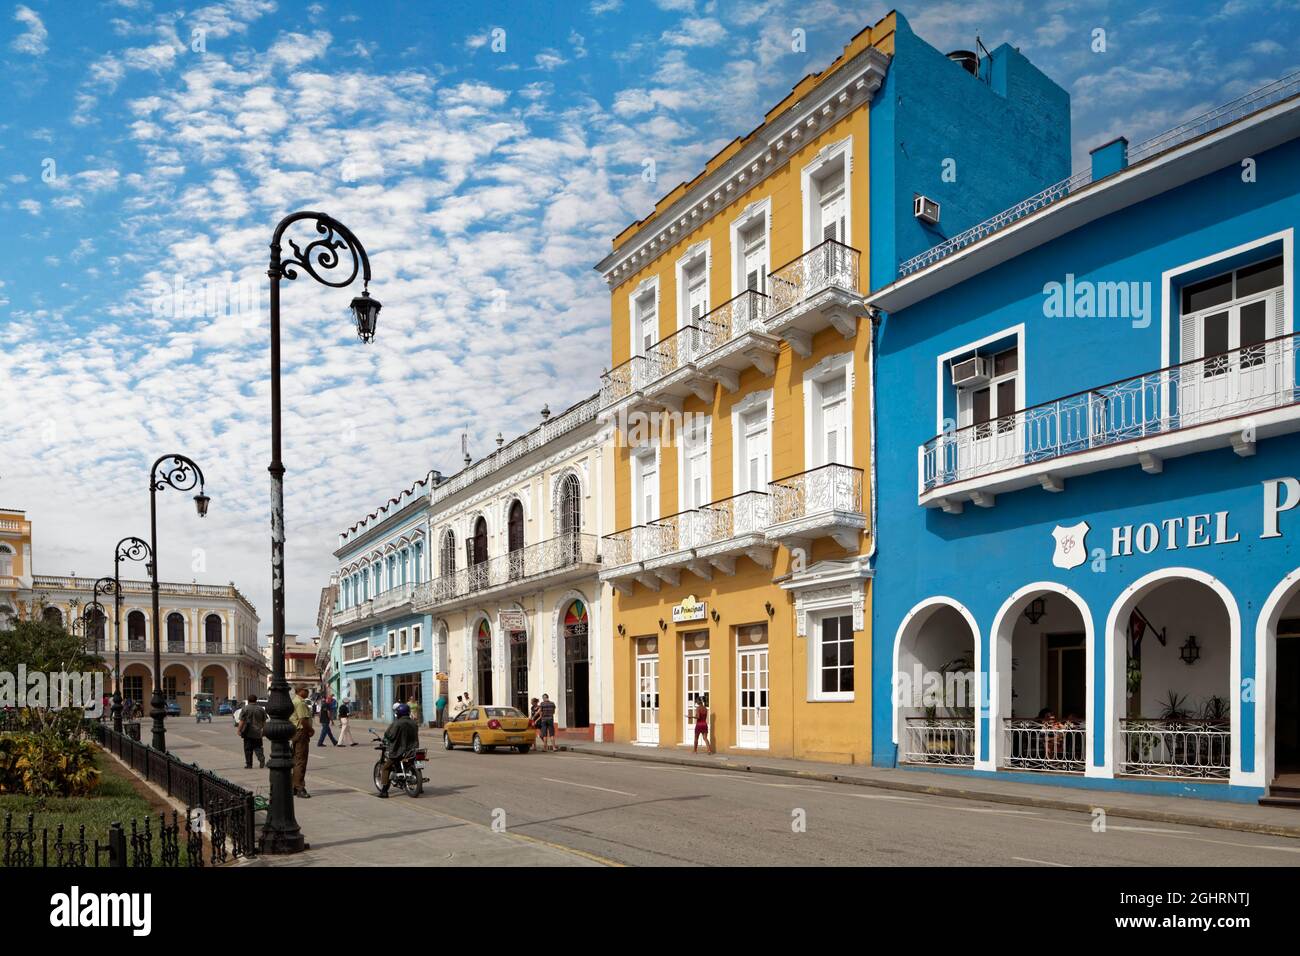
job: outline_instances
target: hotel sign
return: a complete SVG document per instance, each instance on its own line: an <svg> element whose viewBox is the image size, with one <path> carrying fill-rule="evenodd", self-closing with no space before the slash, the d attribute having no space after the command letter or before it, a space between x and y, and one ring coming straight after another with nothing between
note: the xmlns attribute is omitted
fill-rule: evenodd
<svg viewBox="0 0 1300 956"><path fill-rule="evenodd" d="M696 599L693 594L683 599L682 603L672 606L672 618L674 623L682 623L704 621L707 616L707 603Z"/></svg>
<svg viewBox="0 0 1300 956"><path fill-rule="evenodd" d="M501 609L498 616L500 630L506 633L527 631L526 612L516 609Z"/></svg>

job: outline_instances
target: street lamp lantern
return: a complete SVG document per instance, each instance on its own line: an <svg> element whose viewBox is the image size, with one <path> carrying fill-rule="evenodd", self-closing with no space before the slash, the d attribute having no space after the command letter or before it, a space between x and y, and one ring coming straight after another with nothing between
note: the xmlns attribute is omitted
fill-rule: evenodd
<svg viewBox="0 0 1300 956"><path fill-rule="evenodd" d="M354 298L350 306L354 316L359 337L365 344L372 341L376 330L377 320L382 304L376 299L372 298L367 290L363 289L361 295Z"/></svg>
<svg viewBox="0 0 1300 956"><path fill-rule="evenodd" d="M201 492L193 497L199 517L206 517L211 499L205 493Z"/></svg>

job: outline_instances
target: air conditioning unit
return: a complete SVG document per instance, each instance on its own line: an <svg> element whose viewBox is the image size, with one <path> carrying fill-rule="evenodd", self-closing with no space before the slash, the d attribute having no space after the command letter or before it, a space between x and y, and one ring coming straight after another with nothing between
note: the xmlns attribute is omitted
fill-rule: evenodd
<svg viewBox="0 0 1300 956"><path fill-rule="evenodd" d="M938 225L940 218L940 203L917 193L914 197L914 217L931 225Z"/></svg>
<svg viewBox="0 0 1300 956"><path fill-rule="evenodd" d="M968 387L984 384L989 380L990 374L989 358L985 357L976 356L959 362L954 362L951 367L952 384L956 387Z"/></svg>

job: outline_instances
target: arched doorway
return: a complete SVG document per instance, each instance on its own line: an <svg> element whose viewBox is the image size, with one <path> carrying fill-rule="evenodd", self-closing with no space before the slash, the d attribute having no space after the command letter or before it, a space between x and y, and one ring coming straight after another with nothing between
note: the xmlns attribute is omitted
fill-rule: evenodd
<svg viewBox="0 0 1300 956"><path fill-rule="evenodd" d="M230 696L229 678L226 669L220 665L212 664L203 669L200 678L200 688L202 692L213 695L214 704Z"/></svg>
<svg viewBox="0 0 1300 956"><path fill-rule="evenodd" d="M222 653L223 631L221 618L216 614L208 614L204 621L205 652L210 653Z"/></svg>
<svg viewBox="0 0 1300 956"><path fill-rule="evenodd" d="M523 619L521 628L514 625L507 626L503 625L504 635L509 651L510 704L526 715L529 711L529 634L527 628L527 616L520 611L519 617Z"/></svg>
<svg viewBox="0 0 1300 956"><path fill-rule="evenodd" d="M42 621L46 624L59 628L63 628L63 614L57 607L45 607L42 612Z"/></svg>
<svg viewBox="0 0 1300 956"><path fill-rule="evenodd" d="M1091 615L1081 597L1063 586L1045 581L1020 589L1004 603L993 624L990 667L991 753L994 766L1001 769L1084 773L1087 766L1090 718L1087 673L1092 634Z"/></svg>
<svg viewBox="0 0 1300 956"><path fill-rule="evenodd" d="M563 614L561 628L564 651L564 727L569 728L585 728L590 726L589 697L589 617L586 603L579 598L569 604Z"/></svg>
<svg viewBox="0 0 1300 956"><path fill-rule="evenodd" d="M167 652L172 653L185 653L185 629L183 616L178 612L171 612L166 618L167 638Z"/></svg>
<svg viewBox="0 0 1300 956"><path fill-rule="evenodd" d="M153 688L151 670L143 663L132 663L125 667L122 674L123 718L132 719L136 714L147 711Z"/></svg>
<svg viewBox="0 0 1300 956"><path fill-rule="evenodd" d="M492 637L490 624L486 618L480 618L475 634L475 656L476 702L483 705L493 705Z"/></svg>
<svg viewBox="0 0 1300 956"><path fill-rule="evenodd" d="M1245 782L1267 785L1268 795L1262 802L1282 797L1290 807L1300 795L1300 567L1279 583L1263 606L1257 623L1255 684L1262 693L1257 694L1254 703L1255 744L1240 746Z"/></svg>
<svg viewBox="0 0 1300 956"><path fill-rule="evenodd" d="M977 636L973 620L963 606L946 598L936 598L915 607L901 625L895 643L894 702L894 741L899 745L899 762L974 766L976 755L974 714L977 706L975 656Z"/></svg>
<svg viewBox="0 0 1300 956"><path fill-rule="evenodd" d="M141 653L146 651L146 617L142 610L132 610L127 616L128 641L127 648L129 652Z"/></svg>
<svg viewBox="0 0 1300 956"><path fill-rule="evenodd" d="M510 506L508 516L508 535L509 575L511 580L516 580L524 576L524 509L521 501L515 499Z"/></svg>
<svg viewBox="0 0 1300 956"><path fill-rule="evenodd" d="M1107 707L1114 720L1107 762L1114 774L1203 779L1228 779L1234 771L1233 734L1240 719L1240 697L1232 693L1233 660L1240 647L1240 619L1235 599L1220 581L1198 570L1179 568L1149 574L1127 589L1111 610L1108 626L1111 671L1107 686Z"/></svg>
<svg viewBox="0 0 1300 956"><path fill-rule="evenodd" d="M480 515L474 523L472 536L468 544L469 551L468 560L469 566L470 590L479 590L488 584L487 566L487 525L485 517Z"/></svg>
<svg viewBox="0 0 1300 956"><path fill-rule="evenodd" d="M162 686L164 699L169 704L174 703L179 707L180 715L189 716L192 712L192 697L191 676L189 670L183 665L174 663L165 666L163 670Z"/></svg>

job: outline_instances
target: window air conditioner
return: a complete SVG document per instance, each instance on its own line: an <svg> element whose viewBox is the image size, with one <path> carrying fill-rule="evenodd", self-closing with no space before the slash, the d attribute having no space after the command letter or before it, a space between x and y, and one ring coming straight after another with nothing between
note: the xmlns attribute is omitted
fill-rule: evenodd
<svg viewBox="0 0 1300 956"><path fill-rule="evenodd" d="M966 387L984 384L989 380L989 358L976 356L959 362L954 362L951 367L952 383L955 387Z"/></svg>
<svg viewBox="0 0 1300 956"><path fill-rule="evenodd" d="M940 218L940 204L918 193L914 198L914 217L932 225L938 225Z"/></svg>

